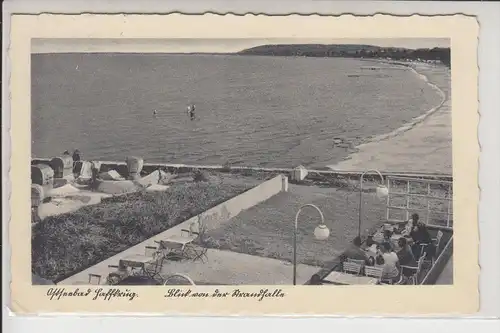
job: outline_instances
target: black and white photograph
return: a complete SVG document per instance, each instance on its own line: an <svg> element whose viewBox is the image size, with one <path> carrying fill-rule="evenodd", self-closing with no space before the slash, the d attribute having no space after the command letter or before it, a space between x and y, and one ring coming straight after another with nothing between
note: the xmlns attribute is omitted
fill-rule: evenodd
<svg viewBox="0 0 500 333"><path fill-rule="evenodd" d="M297 38L183 39L48 39L31 39L31 268L33 285L321 285L325 288L350 285L453 285L453 194L451 84L451 44L448 38L312 39ZM166 44L172 52L132 52L137 45L144 49Z"/></svg>

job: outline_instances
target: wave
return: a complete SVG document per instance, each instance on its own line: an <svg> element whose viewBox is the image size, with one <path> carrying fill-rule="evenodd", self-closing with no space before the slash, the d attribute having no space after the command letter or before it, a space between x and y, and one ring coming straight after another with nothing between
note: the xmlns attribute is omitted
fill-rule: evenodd
<svg viewBox="0 0 500 333"><path fill-rule="evenodd" d="M400 127L388 133L383 134L370 138L356 146L354 149L355 151L344 159L345 160L350 159L352 155L356 154L357 151L365 145L386 140L397 136L403 133L412 129L417 125L421 123L430 116L442 108L442 107L447 101L449 97L444 91L435 84L431 82L427 76L419 72L411 65L394 62L384 61L380 60L379 62L386 63L397 66L405 67L411 70L417 77L425 82L438 93L441 97L440 103L421 115L412 119L411 121L404 124Z"/></svg>

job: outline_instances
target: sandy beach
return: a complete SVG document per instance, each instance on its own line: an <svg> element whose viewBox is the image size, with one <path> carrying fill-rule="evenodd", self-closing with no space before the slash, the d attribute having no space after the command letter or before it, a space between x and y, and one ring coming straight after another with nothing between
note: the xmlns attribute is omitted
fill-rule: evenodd
<svg viewBox="0 0 500 333"><path fill-rule="evenodd" d="M421 116L413 119L410 123L394 131L376 138L357 147L357 151L349 156L342 162L328 166L334 170L343 170L356 171L370 169L376 169L388 172L411 172L452 174L452 133L451 128L452 124L451 105L451 74L449 70L443 67L430 66L425 64L415 64L415 69L422 78L443 96L442 102ZM425 156L425 158L415 158L418 156Z"/></svg>

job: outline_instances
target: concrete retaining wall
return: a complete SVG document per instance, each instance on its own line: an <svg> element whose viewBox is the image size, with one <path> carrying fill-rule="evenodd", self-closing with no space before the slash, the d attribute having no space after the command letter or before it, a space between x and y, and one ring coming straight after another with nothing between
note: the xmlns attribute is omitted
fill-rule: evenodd
<svg viewBox="0 0 500 333"><path fill-rule="evenodd" d="M241 212L250 208L262 202L283 191L287 191L288 185L288 178L283 175L279 175L251 189L212 208L177 225L153 237L107 259L58 283L58 285L88 284L88 278L89 274L93 274L102 275L101 284L105 284L105 278L113 269L108 267L108 265L118 265L120 259L130 255L139 254L144 254L145 246L158 246L154 241L164 240L174 235L181 235L181 229L188 229L192 223L201 220L208 230L216 228L230 219L236 216Z"/></svg>

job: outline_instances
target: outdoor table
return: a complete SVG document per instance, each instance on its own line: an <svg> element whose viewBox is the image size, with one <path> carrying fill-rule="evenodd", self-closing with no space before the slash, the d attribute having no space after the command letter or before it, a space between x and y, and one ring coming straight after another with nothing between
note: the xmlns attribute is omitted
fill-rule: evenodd
<svg viewBox="0 0 500 333"><path fill-rule="evenodd" d="M339 285L374 285L378 283L378 281L376 278L364 276L359 276L343 272L333 271L328 276L323 279L324 282Z"/></svg>
<svg viewBox="0 0 500 333"><path fill-rule="evenodd" d="M169 243L177 245L181 245L184 247L188 244L192 242L193 242L196 237L194 236L188 236L190 237L175 235L173 236L172 236L163 241L165 245L166 244L170 244Z"/></svg>
<svg viewBox="0 0 500 333"><path fill-rule="evenodd" d="M383 241L384 237L384 228L382 227L381 229L376 232L373 236L373 240L377 242L379 242ZM399 234L393 233L391 237L391 242L395 244L397 244L399 239L406 236L402 234Z"/></svg>
<svg viewBox="0 0 500 333"><path fill-rule="evenodd" d="M130 267L132 270L139 269L141 273L146 273L146 264L150 263L154 259L150 257L143 255L138 254L134 255L131 255L119 260L119 266L125 268Z"/></svg>
<svg viewBox="0 0 500 333"><path fill-rule="evenodd" d="M179 250L178 255L182 258L188 258L187 251L185 251L189 248L189 244L191 244L196 238L196 236L188 236L190 237L175 235L161 241L163 251L168 250Z"/></svg>

